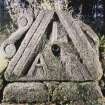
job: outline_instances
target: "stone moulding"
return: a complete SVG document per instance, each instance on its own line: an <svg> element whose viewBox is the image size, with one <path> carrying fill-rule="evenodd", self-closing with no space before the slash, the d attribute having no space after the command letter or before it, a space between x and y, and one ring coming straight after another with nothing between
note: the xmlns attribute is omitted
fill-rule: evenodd
<svg viewBox="0 0 105 105"><path fill-rule="evenodd" d="M12 102L13 103L32 103L47 103L44 105L50 105L49 103L63 103L61 104L65 105L66 102L69 105L76 105L73 103L77 103L81 105L104 105L103 103L101 99L103 99L103 94L102 96L101 90L97 83L95 82L80 83L66 82L59 83L49 82L39 83L41 82L30 82L24 83L20 82L13 82L15 83L8 84L5 89L3 93L3 102L6 103ZM100 102L97 101L101 100ZM101 104L98 103L102 102L101 103ZM55 104L57 105L59 104Z"/></svg>
<svg viewBox="0 0 105 105"><path fill-rule="evenodd" d="M33 19L32 14L28 14L27 11L23 11L25 12L21 14L20 15L17 21L18 25L18 30L16 32L12 33L10 37L1 44L1 49L2 53L7 57L5 58L11 58L15 55L16 51L16 47L15 46L16 42L22 38L25 33L29 28L31 25L33 21Z"/></svg>
<svg viewBox="0 0 105 105"><path fill-rule="evenodd" d="M102 71L101 64L100 64L98 52L99 40L97 36L90 27L89 29L88 26L77 20L74 20L68 13L60 11L57 11L41 10L32 25L26 34L19 48L13 58L9 64L5 73L5 79L8 81L45 81L49 80L66 81L87 81L98 80L100 79L102 75ZM36 58L40 53L41 57L39 57L39 66L37 66L37 62L35 65L34 63L34 59L36 63ZM51 28L49 30L49 27L53 27ZM43 62L40 62L40 58L41 60ZM60 53L56 56L57 54L56 53ZM53 49L54 51L52 51L52 47ZM57 50L59 51L57 52L55 51Z"/></svg>

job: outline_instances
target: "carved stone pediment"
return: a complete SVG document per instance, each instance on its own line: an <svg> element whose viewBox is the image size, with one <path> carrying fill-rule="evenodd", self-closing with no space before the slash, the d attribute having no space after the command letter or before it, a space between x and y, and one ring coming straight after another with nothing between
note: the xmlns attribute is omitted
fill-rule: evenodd
<svg viewBox="0 0 105 105"><path fill-rule="evenodd" d="M51 105L93 105L104 105L104 98L101 89L99 85L99 81L101 78L103 73L100 61L99 60L99 38L91 28L80 20L75 20L72 16L68 11L67 5L70 0L6 0L8 5L9 13L13 19L13 21L17 20L17 30L11 34L11 36L2 43L0 47L0 100L3 104L1 105L11 104L15 105L16 104L20 104Z"/></svg>
<svg viewBox="0 0 105 105"><path fill-rule="evenodd" d="M102 74L102 70L101 65L99 59L98 51L99 41L97 35L88 26L81 22L73 19L70 15L61 11L54 11L56 12L45 10L41 10L38 14L35 20L25 35L25 36L21 43L19 48L16 52L16 53L11 60L5 72L5 77L7 81L45 81L49 80L66 81L81 81L96 80L101 78ZM11 42L10 45L11 47Z"/></svg>

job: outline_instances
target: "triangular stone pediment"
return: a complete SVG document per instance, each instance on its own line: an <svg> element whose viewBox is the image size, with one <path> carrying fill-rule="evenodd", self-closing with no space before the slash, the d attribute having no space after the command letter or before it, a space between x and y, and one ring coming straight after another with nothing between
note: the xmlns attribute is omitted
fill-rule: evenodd
<svg viewBox="0 0 105 105"><path fill-rule="evenodd" d="M69 14L63 13L60 11L56 11L55 13L52 11L41 11L38 15L30 28L26 34L17 52L9 64L5 73L5 77L7 81L46 81L50 80L65 81L80 81L95 80L101 77L102 73L102 70L101 65L99 61L99 57L98 57L96 44L92 45L88 38L87 37L91 38L95 43L98 41L97 36L92 34L94 36L86 36L84 32L82 30L79 21L75 21Z"/></svg>

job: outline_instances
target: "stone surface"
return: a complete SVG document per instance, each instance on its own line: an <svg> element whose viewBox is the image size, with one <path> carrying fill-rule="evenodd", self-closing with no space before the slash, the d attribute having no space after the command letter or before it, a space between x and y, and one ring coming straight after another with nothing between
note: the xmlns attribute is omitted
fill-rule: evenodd
<svg viewBox="0 0 105 105"><path fill-rule="evenodd" d="M84 101L86 102L82 101L78 101L80 100L76 101L72 102L73 101L65 103L60 103L60 105L105 105L105 99L100 99L98 100L93 100L90 104L89 100L88 102ZM57 104L52 104L54 103L50 104L52 103L43 104L45 103L41 104L13 104L4 103L0 104L1 105L59 105Z"/></svg>
<svg viewBox="0 0 105 105"><path fill-rule="evenodd" d="M11 104L7 103L4 103L0 104L1 105L30 105L28 104Z"/></svg>
<svg viewBox="0 0 105 105"><path fill-rule="evenodd" d="M55 104L49 104L51 103L47 104L43 103L44 104L11 104L7 103L4 103L0 104L1 105L57 105Z"/></svg>
<svg viewBox="0 0 105 105"><path fill-rule="evenodd" d="M4 88L3 93L3 105L9 105L10 103L14 105L16 104L25 103L21 105L25 105L30 105L36 103L36 105L40 105L39 103L47 103L41 105L50 105L50 103L48 102L55 103L58 105L105 105L102 93L100 88L97 82L91 82L94 81L98 81L102 76L102 70L101 65L99 59L99 40L97 36L89 26L84 24L82 26L80 21L75 20L67 13L60 11L53 11L37 9L34 1L27 0L21 3L19 0L14 0L5 5L10 9L11 7L11 12L14 12L14 16L8 11L10 15L13 20L18 18L17 22L19 27L16 32L12 33L11 37L8 38L2 45L2 50L7 56L0 55L0 76L6 68L5 79L9 82L13 82L15 83L10 83ZM3 87L3 83L1 78L0 85L0 91ZM15 46L17 43L17 41L23 41L18 43L21 46ZM10 59L9 65L7 68L8 62L6 58ZM48 8L42 5L42 7ZM61 8L58 5L57 8ZM33 22L33 18L36 20ZM19 15L19 18L16 16ZM51 104L51 105L55 105L55 104ZM0 20L1 22L1 15Z"/></svg>
<svg viewBox="0 0 105 105"><path fill-rule="evenodd" d="M29 28L31 25L33 21L33 17L31 13L30 14L26 12L28 11L24 11L24 13L21 13L18 18L17 23L18 23L18 27L17 31L13 32L8 39L7 39L1 44L0 49L0 73L4 71L8 65L9 60L14 56L17 50L17 46L16 45L17 41L18 41L23 37L25 33ZM22 23L22 20L25 24L25 21L23 20L27 20L27 22L24 26Z"/></svg>
<svg viewBox="0 0 105 105"><path fill-rule="evenodd" d="M89 77L92 78L94 81L97 77L97 79L101 79L103 71L102 72L102 68L99 60L99 56L97 56L96 48L95 50L89 42L88 38L89 37L91 36L89 35L86 35L85 32L83 32L79 24L81 22L77 21L74 21L71 15L67 14L65 14L65 13L61 11L57 11L58 16L61 22L65 28L68 33L69 38L71 39L73 43L75 48L76 48L81 60L80 60L85 66L88 70L86 70L87 71L88 71L91 76ZM99 40L96 34L94 34L95 38L96 39L92 42L96 43L94 44L95 46L98 40L99 42ZM80 72L83 74L84 74L85 71L84 72L84 70ZM92 37L89 39L93 39ZM87 75L89 73L86 73L86 74ZM89 36L87 37L85 36Z"/></svg>
<svg viewBox="0 0 105 105"><path fill-rule="evenodd" d="M65 103L62 105L105 105L105 99L97 99L99 100L94 100L84 101L86 100L82 101L80 100L76 101L72 101L68 103L65 104Z"/></svg>
<svg viewBox="0 0 105 105"><path fill-rule="evenodd" d="M49 104L51 103L47 104L43 103L44 104L11 104L7 103L4 103L0 104L1 105L57 105L55 104Z"/></svg>
<svg viewBox="0 0 105 105"><path fill-rule="evenodd" d="M7 85L8 86L4 89L3 98L3 102L22 103L41 103L49 101L47 100L48 98L48 92L45 85L41 83L14 83Z"/></svg>
<svg viewBox="0 0 105 105"><path fill-rule="evenodd" d="M4 72L4 71L8 65L9 60L5 58L5 55L1 52L1 48L0 50L0 74Z"/></svg>
<svg viewBox="0 0 105 105"><path fill-rule="evenodd" d="M47 81L51 80L56 81L80 81L99 80L102 76L103 73L101 65L99 59L98 50L99 44L99 40L97 36L93 31L91 28L87 28L87 25L85 31L86 29L87 34L85 34L79 21L75 21L71 16L65 13L65 14L61 12L56 11L55 14L53 12L49 11L41 11L38 15L35 21L32 26L27 33L20 46L16 54L13 58L9 64L5 73L5 79L8 81ZM56 17L57 18L59 19L55 21ZM53 27L50 30L49 27Z"/></svg>
<svg viewBox="0 0 105 105"><path fill-rule="evenodd" d="M62 103L73 101L71 102L77 101L79 100L84 101L84 100L88 102L88 101L92 102L93 100L97 100L103 98L103 95L102 95L100 87L99 88L98 83L93 83L95 82L91 83L92 82L88 83L70 83L70 82L68 83L64 82L62 83L57 87L59 88L56 88L53 92L52 100L55 102L64 102Z"/></svg>
<svg viewBox="0 0 105 105"><path fill-rule="evenodd" d="M31 82L33 83L12 83L8 85L7 86L4 90L3 97L3 102L16 103L48 103L48 102L55 103L58 105L57 103L65 103L63 105L66 103L72 105L76 105L77 102L78 104L79 105L105 105L103 104L105 101L103 99L103 95L102 95L100 87L99 87L97 82L78 83L66 82L58 83L60 82L51 82L37 83ZM102 101L99 101L100 100Z"/></svg>

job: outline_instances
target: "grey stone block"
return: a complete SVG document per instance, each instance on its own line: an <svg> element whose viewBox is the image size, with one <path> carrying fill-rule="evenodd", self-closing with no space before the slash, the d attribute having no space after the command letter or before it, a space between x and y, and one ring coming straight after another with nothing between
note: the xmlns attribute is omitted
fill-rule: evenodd
<svg viewBox="0 0 105 105"><path fill-rule="evenodd" d="M88 83L69 83L71 82L65 83L66 82L62 83L61 83L58 88L56 88L53 92L52 100L55 102L63 102L78 101L78 100L85 101L83 100L91 102L94 100L97 100L103 98L103 95L102 95L100 87L99 88L98 83L93 82L92 84L92 82ZM86 103L85 105L87 105Z"/></svg>
<svg viewBox="0 0 105 105"><path fill-rule="evenodd" d="M7 103L4 103L0 104L1 105L47 105L43 103L44 104L11 104ZM48 104L51 105L56 105L54 104Z"/></svg>
<svg viewBox="0 0 105 105"><path fill-rule="evenodd" d="M105 105L105 99L100 99L102 100L98 99L100 100L96 100L84 101L86 100L82 101L80 100L76 101L72 101L69 103L63 104L66 105Z"/></svg>
<svg viewBox="0 0 105 105"><path fill-rule="evenodd" d="M15 103L19 104L20 103L24 103L23 105L29 105L26 103L29 103L33 105L39 105L42 103L46 103L51 102L51 104L51 105L53 105L52 103L56 103L56 105L60 104L63 105L97 105L103 105L105 104L105 100L102 94L100 87L99 87L97 82L90 82L82 83L64 82L61 83L57 82L50 82L38 83L33 82L29 83L12 83L7 86L4 90L3 97L3 102L8 103L13 103L11 104L15 105ZM50 105L50 104L41 104L43 105ZM7 104L2 104L5 105Z"/></svg>
<svg viewBox="0 0 105 105"><path fill-rule="evenodd" d="M3 102L7 102L20 103L40 103L47 102L48 97L48 93L45 85L41 83L13 83L9 84L4 90L3 97Z"/></svg>

